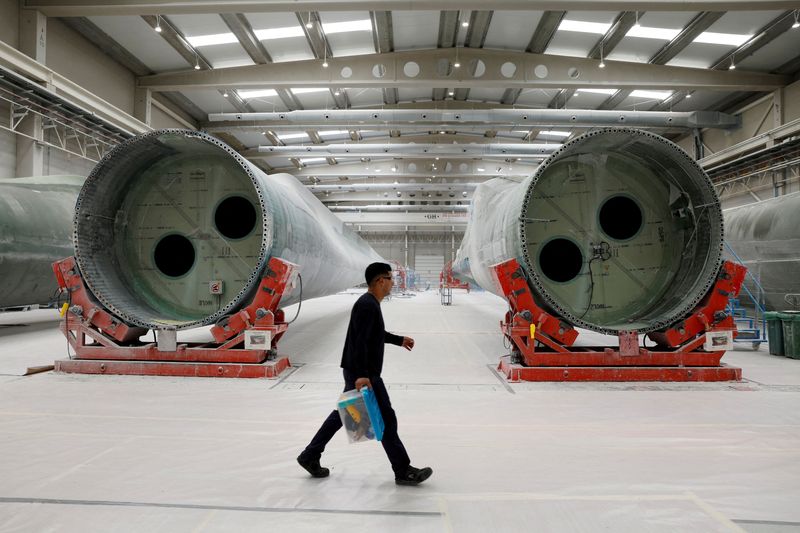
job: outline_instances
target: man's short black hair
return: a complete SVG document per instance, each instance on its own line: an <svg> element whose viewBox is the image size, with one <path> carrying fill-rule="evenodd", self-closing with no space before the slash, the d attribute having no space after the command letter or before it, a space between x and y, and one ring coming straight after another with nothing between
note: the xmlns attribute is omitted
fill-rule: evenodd
<svg viewBox="0 0 800 533"><path fill-rule="evenodd" d="M376 262L371 264L366 268L365 273L365 278L368 285L371 285L375 279L381 275L389 274L392 269L390 265L386 263Z"/></svg>

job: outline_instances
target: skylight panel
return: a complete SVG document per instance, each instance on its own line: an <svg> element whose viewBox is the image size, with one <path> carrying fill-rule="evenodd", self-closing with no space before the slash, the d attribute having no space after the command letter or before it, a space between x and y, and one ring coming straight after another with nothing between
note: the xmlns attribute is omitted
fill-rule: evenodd
<svg viewBox="0 0 800 533"><path fill-rule="evenodd" d="M595 34L604 35L610 28L612 24L606 23L601 23L578 21L564 19L558 27L559 30Z"/></svg>
<svg viewBox="0 0 800 533"><path fill-rule="evenodd" d="M273 89L258 89L256 90L236 90L239 96L244 99L262 97L268 97L277 96L277 92Z"/></svg>
<svg viewBox="0 0 800 533"><path fill-rule="evenodd" d="M295 94L302 94L322 92L328 92L330 89L323 87L314 87L312 88L291 88L291 91Z"/></svg>
<svg viewBox="0 0 800 533"><path fill-rule="evenodd" d="M292 26L290 27L272 28L268 29L254 30L254 33L259 40L269 40L296 37L301 37L305 35L301 26Z"/></svg>
<svg viewBox="0 0 800 533"><path fill-rule="evenodd" d="M225 44L235 43L239 41L233 33L223 33L219 34L203 35L191 37L186 37L187 41L194 47L200 47Z"/></svg>
<svg viewBox="0 0 800 533"><path fill-rule="evenodd" d="M330 34L350 32L361 31L372 31L372 24L370 19L365 19L361 20L350 21L331 23L323 23L322 28L326 34Z"/></svg>
<svg viewBox="0 0 800 533"><path fill-rule="evenodd" d="M723 33L703 32L693 41L698 43L715 44L733 46L739 46L743 44L753 37L753 35Z"/></svg>
<svg viewBox="0 0 800 533"><path fill-rule="evenodd" d="M560 137L567 137L572 133L565 131L548 130L546 131L541 131L540 130L539 135L551 136Z"/></svg>
<svg viewBox="0 0 800 533"><path fill-rule="evenodd" d="M317 133L321 136L325 136L342 135L342 134L349 135L349 131L347 130L330 130L326 131L320 131Z"/></svg>
<svg viewBox="0 0 800 533"><path fill-rule="evenodd" d="M643 90L635 90L631 92L630 96L634 97L647 98L651 98L660 100L664 100L668 98L672 95L672 91L665 91Z"/></svg>
<svg viewBox="0 0 800 533"><path fill-rule="evenodd" d="M576 92L591 93L611 95L615 94L619 89L607 88L579 88Z"/></svg>
<svg viewBox="0 0 800 533"><path fill-rule="evenodd" d="M303 132L297 133L282 133L277 135L278 138L282 140L303 139L308 139L307 133Z"/></svg>
<svg viewBox="0 0 800 533"><path fill-rule="evenodd" d="M675 38L681 31L680 29L674 29L651 27L641 26L637 24L632 27L625 36L670 41Z"/></svg>
<svg viewBox="0 0 800 533"><path fill-rule="evenodd" d="M319 158L306 158L300 159L300 162L304 164L311 163L315 163L322 162L326 161L326 158L322 157L317 157Z"/></svg>

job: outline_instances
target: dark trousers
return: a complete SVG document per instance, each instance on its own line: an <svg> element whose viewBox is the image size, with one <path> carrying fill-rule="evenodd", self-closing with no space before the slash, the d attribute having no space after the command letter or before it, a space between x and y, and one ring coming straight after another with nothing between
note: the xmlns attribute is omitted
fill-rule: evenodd
<svg viewBox="0 0 800 533"><path fill-rule="evenodd" d="M393 469L397 476L404 475L411 461L397 432L398 426L396 415L391 405L389 396L382 378L378 376L369 377L385 425L383 437L381 442ZM333 410L312 439L301 455L304 459L311 460L320 458L327 444L342 426L341 419L337 410ZM343 369L345 383L344 392L355 389L355 381L357 377L350 370Z"/></svg>

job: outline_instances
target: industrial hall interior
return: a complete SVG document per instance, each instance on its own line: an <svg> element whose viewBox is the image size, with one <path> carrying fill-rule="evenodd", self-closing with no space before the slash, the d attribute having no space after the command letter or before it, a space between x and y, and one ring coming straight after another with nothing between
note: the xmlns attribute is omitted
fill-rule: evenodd
<svg viewBox="0 0 800 533"><path fill-rule="evenodd" d="M0 532L308 532L487 533L800 532L800 0L691 0L426 0L0 0Z"/></svg>

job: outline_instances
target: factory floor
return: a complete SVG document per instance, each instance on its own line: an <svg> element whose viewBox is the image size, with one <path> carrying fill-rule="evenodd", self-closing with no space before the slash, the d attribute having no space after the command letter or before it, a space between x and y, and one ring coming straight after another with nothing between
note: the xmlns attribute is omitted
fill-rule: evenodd
<svg viewBox="0 0 800 533"><path fill-rule="evenodd" d="M400 433L415 466L431 466L435 474L420 487L397 487L382 448L374 442L348 444L344 433L336 434L321 462L332 469L329 479L311 479L294 460L332 408L342 387L339 360L350 309L357 291L307 301L280 346L295 366L275 380L66 375L47 372L24 376L26 369L68 356L52 309L0 314L0 532L247 532L252 531L499 532L704 532L727 531L770 532L800 531L800 361L769 355L766 345L753 352L748 345L725 355L723 362L742 367L744 380L738 383L507 383L494 371L499 356L505 352L497 325L505 310L505 303L494 295L454 290L452 307L441 306L435 291L385 301L382 306L388 330L416 338L413 352L387 345L384 377L399 418ZM206 331L192 331L187 336L202 337Z"/></svg>

